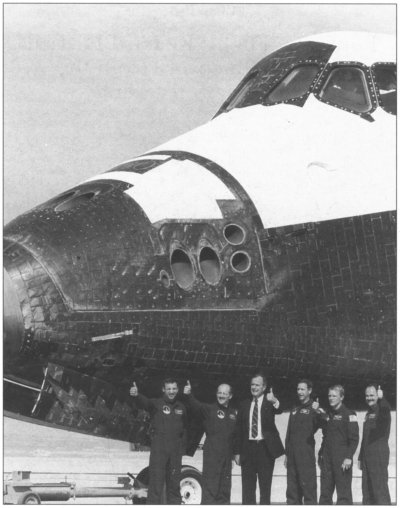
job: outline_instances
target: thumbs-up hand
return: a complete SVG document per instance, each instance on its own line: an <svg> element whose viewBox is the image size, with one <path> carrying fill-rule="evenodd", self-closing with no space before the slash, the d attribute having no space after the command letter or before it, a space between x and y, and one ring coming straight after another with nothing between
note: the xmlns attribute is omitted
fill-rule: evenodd
<svg viewBox="0 0 400 508"><path fill-rule="evenodd" d="M272 386L267 394L267 400L273 403L276 403L278 399L274 396L274 395L273 391Z"/></svg>
<svg viewBox="0 0 400 508"><path fill-rule="evenodd" d="M321 407L320 407L319 403L319 399L318 396L312 404L312 407L317 413L321 415L325 415L326 414L325 410Z"/></svg>
<svg viewBox="0 0 400 508"><path fill-rule="evenodd" d="M133 382L133 384L131 388L130 389L130 395L133 397L137 397L138 395L138 390L137 386L135 382Z"/></svg>
<svg viewBox="0 0 400 508"><path fill-rule="evenodd" d="M189 380L187 380L185 387L184 385L184 389L183 391L184 395L190 395L191 393L191 385Z"/></svg>
<svg viewBox="0 0 400 508"><path fill-rule="evenodd" d="M314 400L311 406L313 410L318 411L319 409L319 400L317 397L315 401Z"/></svg>
<svg viewBox="0 0 400 508"><path fill-rule="evenodd" d="M377 393L378 399L382 399L383 397L383 392L380 385L378 387Z"/></svg>

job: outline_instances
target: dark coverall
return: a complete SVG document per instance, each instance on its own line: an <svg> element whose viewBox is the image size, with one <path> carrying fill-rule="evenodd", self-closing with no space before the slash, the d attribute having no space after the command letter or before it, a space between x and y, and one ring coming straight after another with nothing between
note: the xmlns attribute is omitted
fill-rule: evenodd
<svg viewBox="0 0 400 508"><path fill-rule="evenodd" d="M359 428L356 413L346 407L342 404L339 409L330 411L327 416L323 431L324 436L320 452L321 482L321 493L319 503L329 505L334 504L332 498L335 487L337 494L337 504L345 505L349 505L353 504L351 487L352 479L352 467L347 470L343 471L341 466L345 458L353 460L353 456L357 448L359 440Z"/></svg>
<svg viewBox="0 0 400 508"><path fill-rule="evenodd" d="M359 458L362 468L362 490L363 498L362 505L368 505L372 504L381 505L390 505L391 501L388 486L389 447L388 442L390 431L391 421L390 406L388 402L384 399L378 399L377 405L369 409L366 414L364 422L362 443Z"/></svg>
<svg viewBox="0 0 400 508"><path fill-rule="evenodd" d="M209 404L200 403L192 395L188 395L187 399L192 408L200 415L204 423L206 438L203 450L203 475L202 504L230 504L231 488L231 481L233 450L233 439L236 423L236 417L237 411L229 406L227 408L217 403Z"/></svg>
<svg viewBox="0 0 400 508"><path fill-rule="evenodd" d="M314 434L323 424L322 416L312 408L313 400L297 406L290 412L286 436L285 445L287 460L287 504L294 505L303 504L317 504L317 483L315 453L315 443Z"/></svg>
<svg viewBox="0 0 400 508"><path fill-rule="evenodd" d="M187 414L185 405L180 401L176 400L172 402L165 398L149 399L139 394L136 398L137 404L148 411L151 416L150 430L151 440L151 447L149 469L149 482L147 504L164 504L162 499L164 484L166 485L167 504L181 504L180 481L182 458L186 445Z"/></svg>

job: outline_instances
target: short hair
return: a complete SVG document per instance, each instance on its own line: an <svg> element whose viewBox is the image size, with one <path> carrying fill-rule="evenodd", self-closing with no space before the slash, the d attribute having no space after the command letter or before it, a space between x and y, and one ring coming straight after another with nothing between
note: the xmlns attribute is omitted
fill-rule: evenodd
<svg viewBox="0 0 400 508"><path fill-rule="evenodd" d="M297 383L297 387L300 384L306 384L308 389L313 389L313 382L311 380L303 378L304 379L300 379Z"/></svg>
<svg viewBox="0 0 400 508"><path fill-rule="evenodd" d="M339 384L336 384L329 387L329 391L334 390L334 391L338 391L340 396L343 397L344 397L345 393L344 387L343 386Z"/></svg>
<svg viewBox="0 0 400 508"><path fill-rule="evenodd" d="M256 372L253 376L252 374L251 381L255 378L257 377L261 377L263 379L263 383L266 387L267 385L267 379L265 375L266 374L264 374L260 372Z"/></svg>
<svg viewBox="0 0 400 508"><path fill-rule="evenodd" d="M365 390L368 388L374 387L377 392L378 390L378 385L374 383L368 383L365 388Z"/></svg>
<svg viewBox="0 0 400 508"><path fill-rule="evenodd" d="M164 388L166 384L172 384L176 383L178 386L178 382L177 379L170 377L168 377L163 379L162 385Z"/></svg>

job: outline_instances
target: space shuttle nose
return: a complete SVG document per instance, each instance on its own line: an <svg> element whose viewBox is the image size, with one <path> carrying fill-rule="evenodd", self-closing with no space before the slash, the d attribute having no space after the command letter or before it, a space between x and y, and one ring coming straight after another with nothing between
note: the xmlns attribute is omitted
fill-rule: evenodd
<svg viewBox="0 0 400 508"><path fill-rule="evenodd" d="M4 290L3 299L3 310L4 314L3 325L4 336L3 341L4 360L7 361L7 355L14 353L19 350L24 336L24 329L23 318L16 290L12 280L6 270L3 270L3 286Z"/></svg>

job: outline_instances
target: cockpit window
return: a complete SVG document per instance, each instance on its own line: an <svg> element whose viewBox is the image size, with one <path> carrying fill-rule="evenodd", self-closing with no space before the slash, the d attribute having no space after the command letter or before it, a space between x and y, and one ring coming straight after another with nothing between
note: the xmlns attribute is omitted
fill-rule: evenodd
<svg viewBox="0 0 400 508"><path fill-rule="evenodd" d="M330 73L319 95L320 99L330 102L338 106L360 113L365 113L371 110L372 106L367 85L365 74L360 68L349 66L341 66L333 69Z"/></svg>
<svg viewBox="0 0 400 508"><path fill-rule="evenodd" d="M289 73L285 75L275 87L267 94L261 89L257 85L258 78L256 73L251 74L236 92L224 110L229 111L238 107L242 107L244 102L261 103L266 105L284 102L302 97L309 92L312 84L315 78L320 71L319 65L303 65L292 69Z"/></svg>
<svg viewBox="0 0 400 508"><path fill-rule="evenodd" d="M227 112L241 105L243 99L247 96L255 81L257 73L252 73L242 85L236 93L229 102L225 109L226 113Z"/></svg>
<svg viewBox="0 0 400 508"><path fill-rule="evenodd" d="M387 112L395 115L397 112L397 76L396 67L393 65L382 65L378 64L373 66L373 70L375 81L375 85L381 107Z"/></svg>
<svg viewBox="0 0 400 508"><path fill-rule="evenodd" d="M269 102L281 102L300 97L309 92L311 85L320 69L315 65L306 65L293 68L286 76L269 94L267 98Z"/></svg>
<svg viewBox="0 0 400 508"><path fill-rule="evenodd" d="M244 108L256 105L269 106L288 102L292 105L303 107L310 93L317 73L322 72L335 50L335 45L312 41L301 41L290 44L271 53L255 65L222 105L215 116L228 112L236 108Z"/></svg>

